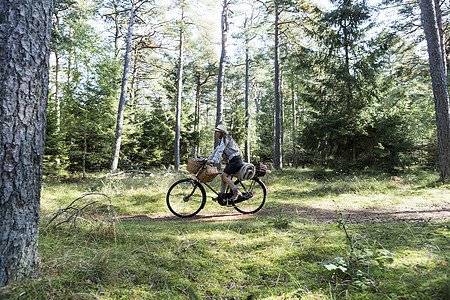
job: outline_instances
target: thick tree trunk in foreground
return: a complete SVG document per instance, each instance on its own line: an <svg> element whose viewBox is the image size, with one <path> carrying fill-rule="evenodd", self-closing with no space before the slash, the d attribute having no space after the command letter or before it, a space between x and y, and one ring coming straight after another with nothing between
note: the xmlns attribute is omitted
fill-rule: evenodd
<svg viewBox="0 0 450 300"><path fill-rule="evenodd" d="M53 0L38 1L24 0L7 1L1 0L0 5L0 288L10 283L28 278L34 274L36 268L40 210L40 198L48 90L48 83L51 17Z"/></svg>
<svg viewBox="0 0 450 300"><path fill-rule="evenodd" d="M429 61L434 98L436 115L439 163L440 169L440 180L445 181L450 180L450 120L449 99L444 62L445 62L442 51L441 42L436 14L436 10L440 9L434 5L434 0L421 0L421 6L423 23L426 36L429 56Z"/></svg>

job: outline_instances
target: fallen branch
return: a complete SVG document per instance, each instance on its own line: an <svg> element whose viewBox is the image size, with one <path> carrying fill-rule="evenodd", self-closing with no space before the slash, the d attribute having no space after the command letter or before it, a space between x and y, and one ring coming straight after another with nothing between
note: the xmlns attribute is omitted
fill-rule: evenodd
<svg viewBox="0 0 450 300"><path fill-rule="evenodd" d="M186 252L188 249L189 248L192 246L196 245L199 241L200 240L196 240L195 242L186 246L182 251L182 252Z"/></svg>
<svg viewBox="0 0 450 300"><path fill-rule="evenodd" d="M49 221L47 225L48 227L51 223L54 228L66 223L71 223L75 228L77 224L77 220L82 220L91 225L93 225L94 221L100 223L108 222L110 224L110 228L115 228L115 220L111 216L111 201L108 195L101 193L92 192L84 194L72 201L68 206L64 208L60 208ZM83 205L77 205L79 201L83 199L88 196L101 196L105 197L108 201L108 206L107 215L102 220L98 215L87 213L87 208L102 202L99 200L93 200L89 202L85 203L80 203ZM84 214L89 216L86 218L81 216ZM57 219L60 222L56 222Z"/></svg>

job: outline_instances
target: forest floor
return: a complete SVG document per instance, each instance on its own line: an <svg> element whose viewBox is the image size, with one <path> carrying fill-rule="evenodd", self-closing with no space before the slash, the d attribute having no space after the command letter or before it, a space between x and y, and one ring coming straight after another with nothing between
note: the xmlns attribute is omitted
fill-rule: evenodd
<svg viewBox="0 0 450 300"><path fill-rule="evenodd" d="M399 205L380 208L345 209L344 217L347 223L380 223L410 221L450 221L450 199L442 203L438 203L430 205L423 205L419 206L413 205ZM293 205L283 207L283 214L291 216L296 216L307 219L311 222L328 223L336 223L342 216L336 213L335 209L305 207ZM190 221L203 222L218 222L257 218L259 216L277 216L281 211L277 208L263 208L258 213L245 215L233 210L227 212L213 213L202 213L189 219ZM133 221L144 222L159 222L179 220L184 220L175 216L169 215L134 215L132 216L119 216L118 219L123 222Z"/></svg>
<svg viewBox="0 0 450 300"><path fill-rule="evenodd" d="M48 178L43 183L39 240L39 266L36 277L0 290L0 299L367 299L449 299L450 186L437 183L438 173L419 170L401 173L402 181L394 181L391 173L371 173L339 174L330 170L310 169L289 169L269 173L263 178L268 191L266 202L260 211L254 214L241 214L233 208L221 206L211 200L215 193L208 191L206 205L195 217L179 218L171 214L166 204L166 194L173 183L189 175L185 173L138 177L120 176L106 178L101 174L94 174L88 179L63 180L58 178ZM63 208L70 208L60 215L54 226L48 226L52 217ZM217 190L220 178L210 184ZM110 222L112 217L120 222Z"/></svg>

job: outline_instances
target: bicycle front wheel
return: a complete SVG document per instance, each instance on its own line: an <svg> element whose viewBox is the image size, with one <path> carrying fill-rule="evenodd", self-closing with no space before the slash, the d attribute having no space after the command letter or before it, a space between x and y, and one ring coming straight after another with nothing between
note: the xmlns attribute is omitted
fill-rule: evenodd
<svg viewBox="0 0 450 300"><path fill-rule="evenodd" d="M197 181L193 179L184 179L174 183L169 189L167 193L166 200L167 205L170 211L175 215L179 217L190 217L196 215L204 206L206 202L206 193L202 185Z"/></svg>
<svg viewBox="0 0 450 300"><path fill-rule="evenodd" d="M242 199L238 199L235 203L236 204L235 209L241 213L245 214L254 213L260 210L263 206L266 198L267 190L263 182L259 178L255 178L249 181L242 182L238 181L234 183L239 186L239 188L243 194Z"/></svg>

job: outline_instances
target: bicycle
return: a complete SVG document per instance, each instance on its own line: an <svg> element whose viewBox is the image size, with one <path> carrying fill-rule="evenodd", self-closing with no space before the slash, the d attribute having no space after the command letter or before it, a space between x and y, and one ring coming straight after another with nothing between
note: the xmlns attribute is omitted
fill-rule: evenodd
<svg viewBox="0 0 450 300"><path fill-rule="evenodd" d="M212 187L208 183L199 181L198 176L206 165L204 161L200 170L196 173L195 178L188 178L182 179L172 184L167 193L166 202L169 209L173 214L181 218L185 218L194 216L204 208L206 203L206 191L203 184L216 194L218 198L217 203L222 206L232 207L242 214L249 214L258 212L263 206L266 200L267 190L265 184L256 176L249 180L242 181L238 179L233 182L238 186L242 194L237 200L231 202L231 198L234 193L228 185L224 194L219 193ZM233 174L231 178L233 179Z"/></svg>

